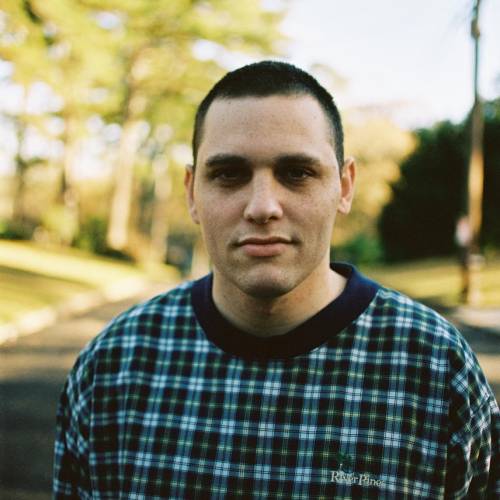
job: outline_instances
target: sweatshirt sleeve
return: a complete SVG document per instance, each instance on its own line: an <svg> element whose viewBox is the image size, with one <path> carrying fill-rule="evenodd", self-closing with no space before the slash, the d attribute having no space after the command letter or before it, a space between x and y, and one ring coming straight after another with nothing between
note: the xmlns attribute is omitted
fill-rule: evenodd
<svg viewBox="0 0 500 500"><path fill-rule="evenodd" d="M90 487L88 463L89 413L89 395L92 390L91 386L88 382L89 377L87 367L82 353L69 375L61 393L58 406L56 420L56 434L54 450L53 487L53 499L77 498L86 499L92 496Z"/></svg>
<svg viewBox="0 0 500 500"><path fill-rule="evenodd" d="M457 499L473 498L484 499L500 499L500 415L498 405L475 356L465 342L464 351L451 360L452 376L450 386L449 426L447 468L446 498Z"/></svg>

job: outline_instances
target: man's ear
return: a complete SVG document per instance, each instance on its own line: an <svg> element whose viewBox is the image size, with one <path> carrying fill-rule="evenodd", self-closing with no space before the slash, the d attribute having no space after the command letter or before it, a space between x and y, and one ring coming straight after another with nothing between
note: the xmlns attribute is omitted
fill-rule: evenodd
<svg viewBox="0 0 500 500"><path fill-rule="evenodd" d="M338 207L338 212L344 214L348 214L350 211L354 194L354 187L356 172L356 168L354 158L348 157L345 161L342 169L341 178L341 194Z"/></svg>
<svg viewBox="0 0 500 500"><path fill-rule="evenodd" d="M199 220L194 199L194 181L195 177L194 168L192 165L186 165L186 169L185 174L184 183L189 212L192 219L196 224L199 224Z"/></svg>

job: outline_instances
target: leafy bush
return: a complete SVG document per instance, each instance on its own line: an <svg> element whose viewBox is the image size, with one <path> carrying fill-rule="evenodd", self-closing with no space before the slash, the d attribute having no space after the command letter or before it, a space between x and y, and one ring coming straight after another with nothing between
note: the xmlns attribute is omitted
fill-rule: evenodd
<svg viewBox="0 0 500 500"><path fill-rule="evenodd" d="M392 186L392 199L383 209L379 222L379 231L386 260L393 261L450 255L456 251L454 239L456 222L467 206L467 179L469 151L470 123L466 122L456 125L445 121L432 128L417 131L419 146L401 165L401 177ZM500 99L485 105L483 222L481 232L481 245L500 247L500 226L497 221L500 210L500 134Z"/></svg>
<svg viewBox="0 0 500 500"><path fill-rule="evenodd" d="M105 220L101 217L93 216L84 221L81 225L78 233L74 241L74 246L87 251L101 255L105 253L107 249L106 242L106 233L107 225Z"/></svg>
<svg viewBox="0 0 500 500"><path fill-rule="evenodd" d="M359 234L345 244L338 247L333 247L331 254L331 260L340 261L346 261L356 265L365 264L373 264L381 261L383 253L381 245L379 241L376 237L370 236L363 234Z"/></svg>
<svg viewBox="0 0 500 500"><path fill-rule="evenodd" d="M100 255L106 256L122 260L129 261L133 260L131 256L123 252L109 248L106 242L107 222L103 217L93 216L85 220L80 226L79 231L74 240L73 245L78 248Z"/></svg>
<svg viewBox="0 0 500 500"><path fill-rule="evenodd" d="M35 228L35 224L30 221L26 221L20 222L9 220L0 220L0 239L19 240L29 240L32 236Z"/></svg>

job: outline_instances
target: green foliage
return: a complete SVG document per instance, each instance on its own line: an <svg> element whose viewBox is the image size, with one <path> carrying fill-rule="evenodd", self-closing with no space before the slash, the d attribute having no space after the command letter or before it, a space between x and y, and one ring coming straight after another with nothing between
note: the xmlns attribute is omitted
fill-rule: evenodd
<svg viewBox="0 0 500 500"><path fill-rule="evenodd" d="M402 159L408 155L414 146L414 140L411 133L401 129L386 119L367 116L361 122L348 115L345 121L346 155L355 157L357 169L356 175L355 194L351 211L347 217L338 217L335 230L335 246L350 245L352 241L357 241L358 235L364 234L366 239L376 239L376 232L377 220L383 207L388 201L390 197L390 182L397 180L399 173L398 166Z"/></svg>
<svg viewBox="0 0 500 500"><path fill-rule="evenodd" d="M0 239L13 240L27 240L31 239L34 229L34 225L26 221L0 220Z"/></svg>
<svg viewBox="0 0 500 500"><path fill-rule="evenodd" d="M486 106L485 111L486 118L485 127L484 153L485 159L485 176L483 210L483 226L481 236L481 242L484 247L496 248L500 249L500 139L500 98L497 101Z"/></svg>
<svg viewBox="0 0 500 500"><path fill-rule="evenodd" d="M87 218L84 222L80 224L79 231L74 239L73 244L74 247L96 254L124 261L132 262L133 258L126 253L109 248L106 243L107 220L105 218L97 216L92 216Z"/></svg>
<svg viewBox="0 0 500 500"><path fill-rule="evenodd" d="M401 164L401 178L392 185L392 199L382 212L379 222L379 229L384 249L385 257L390 261L411 259L452 254L455 250L454 236L456 222L460 214L466 211L467 172L470 130L469 121L456 125L446 122L441 123L430 129L417 130L418 145L415 151ZM500 188L500 118L498 112L499 100L486 105L484 137L484 157L485 175L483 209L484 216L481 237L482 244L500 246L500 231L498 227L498 215L500 211L500 199L498 195Z"/></svg>
<svg viewBox="0 0 500 500"><path fill-rule="evenodd" d="M368 264L375 264L381 261L382 257L382 248L378 238L362 233L357 235L345 243L339 246L334 246L332 250L332 260L339 261L344 261L352 263L356 265Z"/></svg>
<svg viewBox="0 0 500 500"><path fill-rule="evenodd" d="M56 141L65 148L56 160L60 172L56 196L59 204L66 203L81 221L87 220L89 203L82 197L74 196L80 189L80 180L73 174L90 135L110 156L101 161L115 161L114 189L107 191L108 202L120 190L122 203L117 215L106 222L109 228L117 220L127 228L137 225L138 220L126 220L134 191L131 169L145 162L151 165L158 156L167 156L174 145L189 143L195 107L212 84L223 72L228 53L242 52L260 56L273 54L282 12L266 10L258 0L207 0L13 0L0 5L0 58L12 64L11 80L23 87L27 103L35 83L42 81L55 101L35 117L20 109L14 118L20 147L27 127L34 123L47 142ZM59 241L71 240L74 229L79 244L102 251L102 242L97 235L103 228L95 221L77 231L66 215L50 210L43 215L55 200L37 205L47 237ZM173 225L178 224L171 213L181 213L185 198L172 194L167 215ZM24 169L23 158L20 154L16 172L19 187L26 185L24 198L31 199L31 188L22 180L30 169ZM105 126L111 124L122 132L120 138L108 141L105 136L99 137ZM147 138L140 134L132 139L124 131L134 129L136 125L145 126ZM153 154L144 144L155 142ZM133 188L119 190L115 187L125 184ZM130 213L139 213L141 207L136 207ZM152 209L158 200L149 200ZM161 130L170 130L166 137ZM107 214L114 213L107 205ZM91 124L102 123L100 128Z"/></svg>
<svg viewBox="0 0 500 500"><path fill-rule="evenodd" d="M107 250L106 243L106 235L107 225L106 220L100 217L94 216L84 221L80 226L79 231L74 241L74 246L76 247L96 254L105 255Z"/></svg>

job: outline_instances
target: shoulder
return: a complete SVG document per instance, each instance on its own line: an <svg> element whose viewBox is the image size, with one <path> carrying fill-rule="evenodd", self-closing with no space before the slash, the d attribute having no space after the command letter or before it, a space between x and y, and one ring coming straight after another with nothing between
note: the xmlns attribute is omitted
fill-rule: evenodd
<svg viewBox="0 0 500 500"><path fill-rule="evenodd" d="M434 346L444 349L463 348L465 340L455 326L433 309L419 302L412 299L400 292L384 287L380 287L375 297L366 312L371 321L376 325L396 329L399 334L409 336L423 344L430 343Z"/></svg>
<svg viewBox="0 0 500 500"><path fill-rule="evenodd" d="M399 341L400 345L404 345L409 355L419 358L420 363L428 363L434 375L441 374L450 398L467 398L470 406L477 408L494 401L494 397L475 355L467 341L458 329L440 314L429 307L412 299L397 291L381 287L366 312L366 318L360 317L361 321L369 322L374 328Z"/></svg>
<svg viewBox="0 0 500 500"><path fill-rule="evenodd" d="M185 282L178 286L141 303L135 305L112 319L99 334L90 341L81 351L70 374L70 378L78 380L86 378L100 366L106 365L106 371L113 371L113 364L117 367L128 357L137 356L141 351L165 348L168 341L168 337L174 335L179 326L185 325L193 321L194 316L191 305L191 296L192 282Z"/></svg>
<svg viewBox="0 0 500 500"><path fill-rule="evenodd" d="M163 328L180 317L188 317L192 314L191 307L191 294L192 282L186 282L168 291L162 293L144 302L137 304L115 317L95 339L90 343L96 346L101 347L109 344L112 345L123 339L130 339L138 335L152 334L156 333L157 328Z"/></svg>

